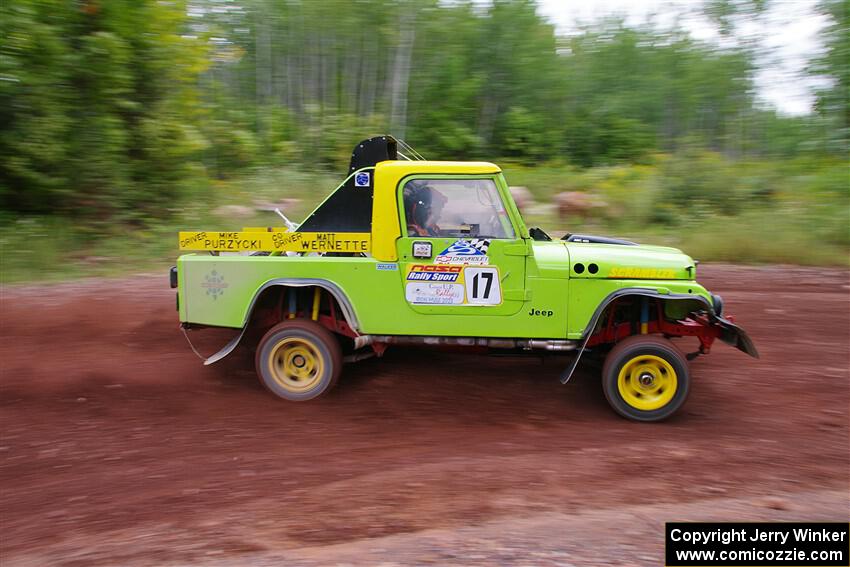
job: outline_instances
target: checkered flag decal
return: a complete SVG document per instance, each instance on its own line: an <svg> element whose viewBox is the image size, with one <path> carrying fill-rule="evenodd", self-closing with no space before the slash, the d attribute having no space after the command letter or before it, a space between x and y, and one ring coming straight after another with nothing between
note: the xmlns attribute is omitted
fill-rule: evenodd
<svg viewBox="0 0 850 567"><path fill-rule="evenodd" d="M486 255L488 248L490 244L490 239L479 239L477 238L469 241L469 245L479 251L482 255Z"/></svg>

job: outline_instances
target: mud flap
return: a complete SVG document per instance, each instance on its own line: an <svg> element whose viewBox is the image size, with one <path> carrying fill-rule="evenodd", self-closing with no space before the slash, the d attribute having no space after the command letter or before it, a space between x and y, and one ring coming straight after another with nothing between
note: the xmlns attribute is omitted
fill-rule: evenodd
<svg viewBox="0 0 850 567"><path fill-rule="evenodd" d="M204 357L196 348L189 337L185 326L181 325L181 330L189 345L194 354L203 361L205 366L213 364L224 358L234 350L244 336L248 326L243 327L240 333L225 345L220 351L209 357Z"/></svg>
<svg viewBox="0 0 850 567"><path fill-rule="evenodd" d="M746 332L741 328L730 321L721 317L715 316L714 322L721 330L720 340L727 344L734 347L751 356L758 359L760 356L754 344Z"/></svg>
<svg viewBox="0 0 850 567"><path fill-rule="evenodd" d="M224 358L234 350L241 340L248 327L247 324L241 332L219 351L205 360L204 363L205 366L213 364Z"/></svg>

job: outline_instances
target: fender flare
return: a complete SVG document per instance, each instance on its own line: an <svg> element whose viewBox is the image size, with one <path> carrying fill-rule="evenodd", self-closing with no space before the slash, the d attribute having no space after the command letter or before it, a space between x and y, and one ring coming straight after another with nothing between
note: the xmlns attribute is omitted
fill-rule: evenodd
<svg viewBox="0 0 850 567"><path fill-rule="evenodd" d="M231 353L239 344L247 331L251 316L258 298L267 290L273 287L318 287L325 290L336 300L349 327L359 334L359 323L352 305L345 293L337 284L326 279L312 278L276 278L266 282L257 289L246 311L240 333L229 342L219 351L205 360L204 365L210 365L221 360Z"/></svg>
<svg viewBox="0 0 850 567"><path fill-rule="evenodd" d="M604 311L614 300L626 296L639 296L655 298L665 300L695 300L704 304L709 313L711 320L721 326L725 331L721 337L723 341L757 358L758 354L752 342L743 330L730 322L716 315L713 305L704 296L693 294L667 293L659 293L656 289L628 287L619 289L611 293L599 304L584 331L582 337L582 344L573 361L562 374L560 380L562 384L567 384L576 369L590 337Z"/></svg>

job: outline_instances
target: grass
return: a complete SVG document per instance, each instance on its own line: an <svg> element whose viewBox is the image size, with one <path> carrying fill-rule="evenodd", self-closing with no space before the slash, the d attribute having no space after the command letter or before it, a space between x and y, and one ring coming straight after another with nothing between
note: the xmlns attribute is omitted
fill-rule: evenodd
<svg viewBox="0 0 850 567"><path fill-rule="evenodd" d="M339 183L333 176L325 174L310 174L293 170L275 170L260 170L233 181L211 183L206 201L173 208L169 219L149 223L145 226L111 226L104 230L95 231L68 218L46 217L21 218L0 224L0 283L47 282L93 276L111 277L154 270L164 270L174 262L179 253L176 234L180 231L211 230L238 230L245 226L281 226L283 221L273 212L255 210L254 202L278 202L283 199L289 199L285 214L295 220L301 220ZM248 214L236 218L220 209L227 205L238 205L246 208Z"/></svg>
<svg viewBox="0 0 850 567"><path fill-rule="evenodd" d="M651 165L612 166L583 170L556 164L530 168L506 164L504 173L511 185L528 187L537 204L525 212L526 222L552 233L581 232L625 237L645 243L668 245L680 248L699 260L741 263L777 263L846 267L850 262L850 191L846 163L803 164L762 162L730 164L709 156L693 156L683 160L661 156ZM254 203L287 200L286 215L299 222L342 180L336 175L285 168L259 169L234 180L210 183L205 200L173 208L171 217L142 227L113 226L97 232L68 218L43 217L11 219L7 216L0 221L0 283L54 281L89 276L116 276L168 268L177 256L177 233L181 230L234 230L246 226L281 226L280 219L272 212L257 211ZM589 192L605 204L585 219L568 215L562 218L550 203L556 194L567 191ZM219 209L227 204L247 207L241 217Z"/></svg>

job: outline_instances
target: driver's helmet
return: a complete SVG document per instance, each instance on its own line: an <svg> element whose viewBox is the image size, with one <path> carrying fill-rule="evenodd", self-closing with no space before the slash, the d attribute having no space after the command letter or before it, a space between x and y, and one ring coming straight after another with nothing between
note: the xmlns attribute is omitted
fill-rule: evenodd
<svg viewBox="0 0 850 567"><path fill-rule="evenodd" d="M416 225L423 228L427 227L430 219L432 207L432 193L426 182L418 180L414 180L407 183L403 191L403 196L405 207L405 212L408 224Z"/></svg>
<svg viewBox="0 0 850 567"><path fill-rule="evenodd" d="M430 232L436 229L436 221L447 199L438 191L428 186L427 181L421 180L413 180L404 185L403 196L406 217L408 225Z"/></svg>

